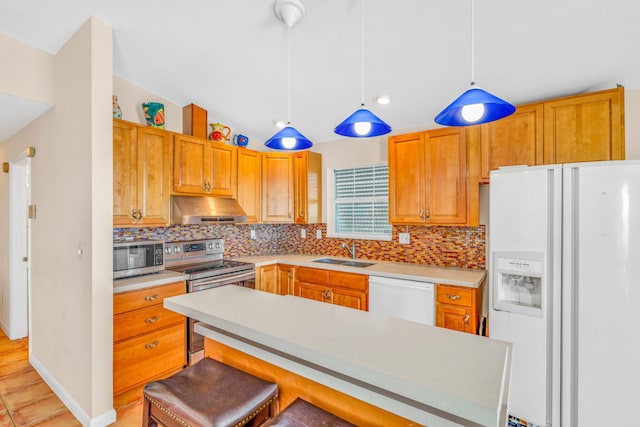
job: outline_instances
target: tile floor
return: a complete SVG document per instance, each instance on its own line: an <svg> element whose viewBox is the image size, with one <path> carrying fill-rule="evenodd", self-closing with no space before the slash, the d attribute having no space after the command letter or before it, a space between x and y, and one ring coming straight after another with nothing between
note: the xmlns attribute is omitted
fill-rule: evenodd
<svg viewBox="0 0 640 427"><path fill-rule="evenodd" d="M49 427L72 427L81 425L42 379L28 361L28 339L10 340L0 329L0 427L30 427L34 426ZM137 427L141 425L142 401L117 409L117 422L112 426L123 427Z"/></svg>

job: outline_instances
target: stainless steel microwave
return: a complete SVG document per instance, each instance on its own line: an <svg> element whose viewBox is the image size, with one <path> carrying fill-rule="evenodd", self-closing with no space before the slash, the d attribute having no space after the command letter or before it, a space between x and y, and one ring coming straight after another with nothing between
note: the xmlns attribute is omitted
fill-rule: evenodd
<svg viewBox="0 0 640 427"><path fill-rule="evenodd" d="M164 269L164 241L154 240L137 240L135 241L120 241L114 242L113 249L113 278L115 279L145 274L153 273Z"/></svg>

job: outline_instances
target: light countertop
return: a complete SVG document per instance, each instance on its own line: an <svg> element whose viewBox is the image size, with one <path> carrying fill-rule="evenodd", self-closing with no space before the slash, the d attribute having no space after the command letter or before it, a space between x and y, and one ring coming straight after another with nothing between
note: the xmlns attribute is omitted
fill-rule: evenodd
<svg viewBox="0 0 640 427"><path fill-rule="evenodd" d="M425 425L446 426L477 424L492 426L504 425L509 381L511 344L478 336L386 317L366 312L291 296L283 296L235 286L226 286L164 299L164 307L203 322L196 326L196 331L206 336L387 410Z"/></svg>
<svg viewBox="0 0 640 427"><path fill-rule="evenodd" d="M231 259L245 262L254 263L257 267L277 263L349 272L375 276L386 277L453 285L471 287L476 288L481 285L486 275L485 270L475 270L440 267L419 264L392 262L360 259L356 261L370 262L375 264L364 268L314 262L314 259L327 258L348 260L352 259L331 256L291 254L277 254L275 255L261 255L236 257Z"/></svg>
<svg viewBox="0 0 640 427"><path fill-rule="evenodd" d="M127 278L117 279L113 281L113 285L114 293L118 293L135 290L172 283L184 280L186 280L186 275L172 271L165 270L160 272Z"/></svg>

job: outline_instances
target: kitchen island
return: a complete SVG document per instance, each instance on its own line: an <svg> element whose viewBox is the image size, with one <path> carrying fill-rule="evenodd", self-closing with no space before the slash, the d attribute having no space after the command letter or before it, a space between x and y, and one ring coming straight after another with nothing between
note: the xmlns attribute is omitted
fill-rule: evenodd
<svg viewBox="0 0 640 427"><path fill-rule="evenodd" d="M287 295L283 296L235 286L226 286L168 298L163 302L166 308L200 321L195 330L210 340L238 351L397 416L429 427L465 425L503 426L505 421L510 369L511 344L503 342L318 302Z"/></svg>

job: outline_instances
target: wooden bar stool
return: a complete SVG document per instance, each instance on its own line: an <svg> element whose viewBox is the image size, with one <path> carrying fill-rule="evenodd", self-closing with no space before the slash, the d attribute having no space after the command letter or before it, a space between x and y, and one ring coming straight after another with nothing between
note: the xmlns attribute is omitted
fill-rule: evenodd
<svg viewBox="0 0 640 427"><path fill-rule="evenodd" d="M204 358L199 362L168 378L148 383L144 389L143 426L155 426L159 423L168 427L188 426L203 427L256 426L275 415L277 408L278 389L276 384L268 382L232 367L209 358Z"/></svg>
<svg viewBox="0 0 640 427"><path fill-rule="evenodd" d="M323 426L340 427L354 427L356 426L339 417L323 410L301 399L296 399L292 404L274 418L267 421L261 427L319 427Z"/></svg>

